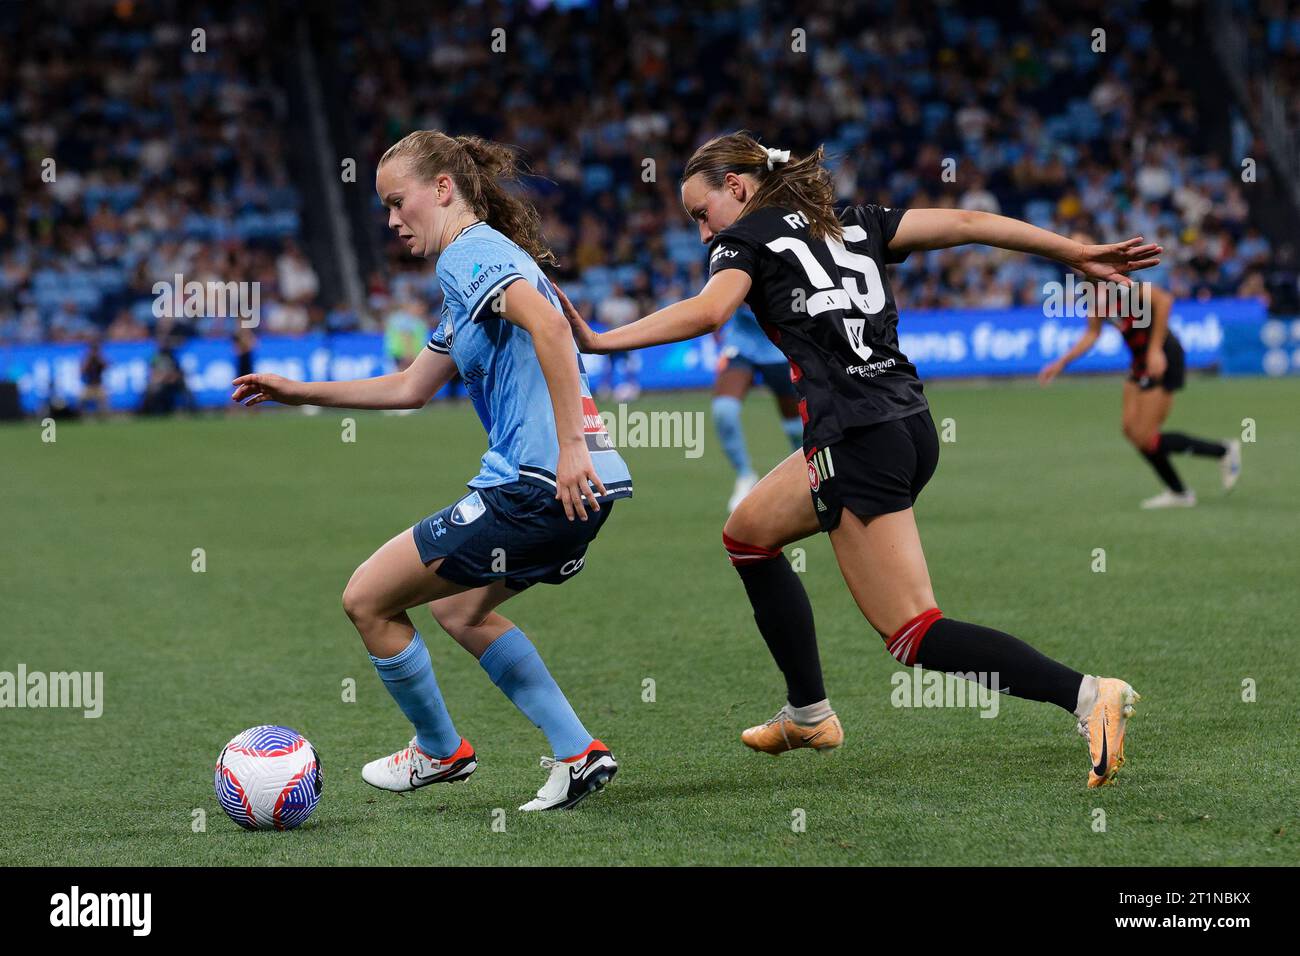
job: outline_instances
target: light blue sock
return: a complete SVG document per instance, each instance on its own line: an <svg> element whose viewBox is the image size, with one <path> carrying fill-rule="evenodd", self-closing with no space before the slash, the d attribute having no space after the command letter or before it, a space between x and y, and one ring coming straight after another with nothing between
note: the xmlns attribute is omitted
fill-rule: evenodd
<svg viewBox="0 0 1300 956"><path fill-rule="evenodd" d="M738 475L752 474L752 469L741 421L741 400L731 396L715 396L712 401L712 415L723 450Z"/></svg>
<svg viewBox="0 0 1300 956"><path fill-rule="evenodd" d="M403 713L415 727L418 746L427 753L439 758L451 755L459 747L461 738L453 724L438 687L427 648L417 632L409 645L398 655L385 659L370 657L381 679Z"/></svg>
<svg viewBox="0 0 1300 956"><path fill-rule="evenodd" d="M516 627L507 631L492 642L478 661L493 682L546 736L555 757L562 759L575 756L585 751L593 740L550 674L535 648L521 630Z"/></svg>
<svg viewBox="0 0 1300 956"><path fill-rule="evenodd" d="M803 437L803 424L801 418L797 416L790 418L784 418L782 421L782 427L791 445L791 449L798 449L802 447Z"/></svg>

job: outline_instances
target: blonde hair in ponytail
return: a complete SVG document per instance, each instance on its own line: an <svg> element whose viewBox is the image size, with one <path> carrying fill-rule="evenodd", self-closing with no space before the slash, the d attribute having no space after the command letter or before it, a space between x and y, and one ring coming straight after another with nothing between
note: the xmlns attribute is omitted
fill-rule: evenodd
<svg viewBox="0 0 1300 956"><path fill-rule="evenodd" d="M542 235L539 213L531 203L507 190L504 184L518 181L522 168L514 147L473 136L452 137L439 131L421 130L409 134L389 148L380 159L379 167L396 158L405 157L413 174L423 181L430 182L441 172L451 176L462 198L477 216L515 242L540 264L558 265L558 261Z"/></svg>
<svg viewBox="0 0 1300 956"><path fill-rule="evenodd" d="M834 209L834 193L829 174L824 165L825 153L821 146L807 156L783 162L770 162L768 150L747 132L740 131L711 139L696 150L687 163L681 182L699 174L710 189L721 188L727 173L748 174L758 182L758 188L741 213L741 217L764 206L778 206L802 212L810 221L809 232L813 238L841 238L843 230Z"/></svg>

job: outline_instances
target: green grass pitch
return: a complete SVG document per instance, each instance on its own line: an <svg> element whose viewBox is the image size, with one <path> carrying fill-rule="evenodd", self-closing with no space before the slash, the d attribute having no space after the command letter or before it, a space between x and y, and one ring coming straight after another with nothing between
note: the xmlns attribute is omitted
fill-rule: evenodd
<svg viewBox="0 0 1300 956"><path fill-rule="evenodd" d="M0 864L1293 864L1300 860L1297 595L1300 381L1194 379L1178 399L1170 427L1211 436L1237 434L1248 417L1257 427L1236 493L1222 497L1215 463L1180 456L1175 462L1203 502L1194 511L1139 512L1137 502L1157 490L1153 474L1120 437L1118 379L1069 379L1044 392L1031 383L931 386L934 417L956 426L917 512L939 603L947 614L1007 630L1081 670L1125 677L1143 694L1117 786L1086 790L1087 752L1069 717L1049 705L1006 699L992 721L969 709L896 709L890 702L895 663L853 606L824 537L807 541L805 581L813 601L831 698L847 730L846 746L830 757L799 751L775 759L745 750L737 732L773 713L784 694L718 539L732 478L710 430L700 459L672 449L628 449L637 497L618 504L580 576L562 588L538 586L504 606L537 645L588 726L614 748L622 769L613 786L571 813L524 815L514 810L542 784L545 742L421 608L415 612L458 727L479 749L481 767L469 783L394 796L368 788L359 766L404 744L410 731L372 670L338 599L353 568L391 535L454 499L476 468L484 437L469 406L441 406L407 417L326 410L314 418L285 410L167 421L62 424L48 445L35 421L1 428L0 671L103 671L104 715L94 720L68 710L0 709ZM245 833L226 820L212 793L212 766L222 745L240 729L269 721L301 730L322 755L326 791L313 819L293 833ZM744 410L756 464L774 464L784 452L770 397L756 391ZM707 395L686 393L646 397L640 408L708 412ZM341 442L341 420L356 417L356 443ZM193 549L205 549L206 572L192 571ZM1092 571L1095 548L1105 548L1106 572ZM343 701L344 679L356 679L356 702ZM1244 680L1256 681L1257 700L1243 702ZM504 808L505 832L493 828L494 809Z"/></svg>

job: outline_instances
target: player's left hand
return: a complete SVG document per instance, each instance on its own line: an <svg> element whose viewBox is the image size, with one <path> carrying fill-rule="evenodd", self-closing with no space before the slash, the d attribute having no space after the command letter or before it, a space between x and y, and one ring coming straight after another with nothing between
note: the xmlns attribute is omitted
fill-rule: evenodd
<svg viewBox="0 0 1300 956"><path fill-rule="evenodd" d="M1146 377L1153 381L1161 381L1167 368L1167 359L1162 349L1148 351L1146 355Z"/></svg>
<svg viewBox="0 0 1300 956"><path fill-rule="evenodd" d="M584 440L580 443L573 443L561 446L557 466L557 498L562 502L567 518L571 521L576 517L586 522L588 501L592 511L601 511L597 496L608 494L595 470Z"/></svg>
<svg viewBox="0 0 1300 956"><path fill-rule="evenodd" d="M1094 245L1082 245L1079 257L1072 265L1074 269L1090 279L1115 282L1126 285L1132 285L1127 273L1158 265L1163 248L1155 243L1145 243L1142 236L1117 243Z"/></svg>

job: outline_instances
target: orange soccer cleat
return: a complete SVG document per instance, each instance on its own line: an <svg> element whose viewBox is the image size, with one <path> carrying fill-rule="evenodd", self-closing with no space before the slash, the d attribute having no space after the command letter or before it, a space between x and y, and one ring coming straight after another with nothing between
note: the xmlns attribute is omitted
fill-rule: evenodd
<svg viewBox="0 0 1300 956"><path fill-rule="evenodd" d="M789 750L808 747L820 753L827 753L842 745L844 738L844 731L838 718L834 713L814 725L807 726L796 723L791 717L787 707L783 706L775 715L764 723L747 729L740 734L742 742L754 750L777 755Z"/></svg>
<svg viewBox="0 0 1300 956"><path fill-rule="evenodd" d="M1088 777L1088 787L1093 788L1110 784L1124 763L1124 746L1127 719L1134 714L1134 703L1142 698L1127 682L1112 678L1098 678L1097 699L1087 719L1080 719L1078 726L1080 734L1088 740L1092 765Z"/></svg>

